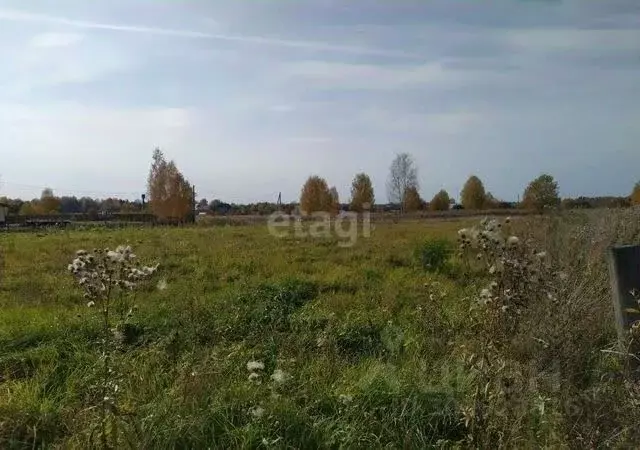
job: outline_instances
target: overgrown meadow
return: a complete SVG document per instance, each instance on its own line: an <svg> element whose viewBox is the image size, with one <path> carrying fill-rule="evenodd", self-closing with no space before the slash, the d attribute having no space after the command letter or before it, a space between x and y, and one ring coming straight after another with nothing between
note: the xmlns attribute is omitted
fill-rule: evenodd
<svg viewBox="0 0 640 450"><path fill-rule="evenodd" d="M640 243L640 213L632 210L513 219L449 221L432 220L374 224L370 238L360 238L353 247L340 247L338 238L274 238L263 225L206 227L101 229L0 234L4 264L0 282L0 448L630 448L640 446L640 388L624 376L624 360L617 351L605 252L610 243Z"/></svg>

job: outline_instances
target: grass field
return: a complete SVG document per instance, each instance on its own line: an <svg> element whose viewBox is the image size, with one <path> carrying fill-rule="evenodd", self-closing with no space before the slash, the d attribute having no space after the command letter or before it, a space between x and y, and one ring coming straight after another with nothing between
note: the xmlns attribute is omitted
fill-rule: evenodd
<svg viewBox="0 0 640 450"><path fill-rule="evenodd" d="M606 275L593 252L612 239L610 235L564 257L557 227L543 239L555 261L571 266L563 301L529 306L506 345L496 346L491 358L476 348L490 332L483 327L491 319L469 310L488 277L455 261L442 272L427 271L414 254L424 242L445 238L455 243L458 230L471 224L467 221L419 221L377 224L370 238L360 238L352 248L339 247L337 239L276 239L262 226L122 229L0 235L4 266L0 281L0 448L100 448L102 360L100 356L101 323L99 311L90 307L67 268L77 250L131 245L139 259L149 264L160 263L158 272L135 293L133 312L112 356L113 382L119 387L108 430L110 446L121 448L499 448L634 446L639 442L632 415L640 411L633 401L634 388L621 377L620 359L605 351L615 340ZM468 358L470 351L485 358L488 364L481 367ZM507 380L516 384L516 389L493 388ZM586 230L585 218L570 229Z"/></svg>

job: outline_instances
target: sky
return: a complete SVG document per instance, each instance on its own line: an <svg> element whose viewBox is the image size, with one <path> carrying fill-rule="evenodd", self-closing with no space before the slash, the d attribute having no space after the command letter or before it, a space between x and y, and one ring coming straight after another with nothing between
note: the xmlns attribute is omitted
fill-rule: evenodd
<svg viewBox="0 0 640 450"><path fill-rule="evenodd" d="M628 195L640 175L640 3L636 0L507 0L495 1L419 0L218 0L185 1L137 0L0 0L0 196L36 198L44 187L52 187L58 195L136 198L144 192L153 150L159 146L196 187L200 197L241 203L276 200L280 191L284 201L296 201L308 176L318 174L337 187L342 200L347 202L354 174L365 171L372 177L378 202L386 202L386 181L393 156L403 151L412 154L418 168L421 195L428 200L442 188L456 198L469 175L477 174L494 197L515 201L529 181L545 171L557 178L562 196Z"/></svg>

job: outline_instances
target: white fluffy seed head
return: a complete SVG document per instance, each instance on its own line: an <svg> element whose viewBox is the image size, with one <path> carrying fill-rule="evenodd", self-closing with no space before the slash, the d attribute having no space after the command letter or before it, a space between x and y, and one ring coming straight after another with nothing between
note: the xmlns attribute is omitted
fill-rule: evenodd
<svg viewBox="0 0 640 450"><path fill-rule="evenodd" d="M247 370L251 372L255 372L259 370L264 370L265 366L263 362L257 361L249 361L247 364Z"/></svg>
<svg viewBox="0 0 640 450"><path fill-rule="evenodd" d="M278 369L273 372L271 379L275 382L279 384L283 384L287 381L289 377L287 373L282 370Z"/></svg>
<svg viewBox="0 0 640 450"><path fill-rule="evenodd" d="M520 239L518 237L514 236L510 236L507 241L507 244L510 246L516 246L520 243Z"/></svg>

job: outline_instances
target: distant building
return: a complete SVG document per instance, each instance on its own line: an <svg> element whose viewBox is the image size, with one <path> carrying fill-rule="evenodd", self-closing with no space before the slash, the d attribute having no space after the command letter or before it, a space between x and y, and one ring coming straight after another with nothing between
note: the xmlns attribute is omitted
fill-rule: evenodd
<svg viewBox="0 0 640 450"><path fill-rule="evenodd" d="M0 225L4 225L6 222L6 217L8 216L9 206L8 204L0 202Z"/></svg>

